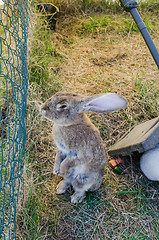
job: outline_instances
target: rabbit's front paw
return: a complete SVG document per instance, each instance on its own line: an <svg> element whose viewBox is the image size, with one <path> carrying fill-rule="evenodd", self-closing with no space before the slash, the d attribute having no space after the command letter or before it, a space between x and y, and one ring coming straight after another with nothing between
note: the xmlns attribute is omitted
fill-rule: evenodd
<svg viewBox="0 0 159 240"><path fill-rule="evenodd" d="M56 189L57 194L64 194L68 188L69 187L69 183L64 180L62 180L57 186L57 191Z"/></svg>
<svg viewBox="0 0 159 240"><path fill-rule="evenodd" d="M85 192L75 192L71 197L71 203L75 204L76 203L81 203L84 199L86 197Z"/></svg>
<svg viewBox="0 0 159 240"><path fill-rule="evenodd" d="M53 169L53 174L58 174L59 176L60 172L60 166L59 165L55 165Z"/></svg>
<svg viewBox="0 0 159 240"><path fill-rule="evenodd" d="M59 173L60 176L63 176L68 174L68 168L66 163L64 162L66 161L63 161L60 166Z"/></svg>

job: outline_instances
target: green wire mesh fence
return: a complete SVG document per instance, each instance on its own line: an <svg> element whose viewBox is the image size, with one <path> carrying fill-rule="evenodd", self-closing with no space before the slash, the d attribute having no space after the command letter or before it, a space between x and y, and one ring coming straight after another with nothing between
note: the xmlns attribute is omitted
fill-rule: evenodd
<svg viewBox="0 0 159 240"><path fill-rule="evenodd" d="M25 117L28 79L27 62L27 45L28 23L28 0L3 0L4 4L0 6L0 239L16 239L16 213L20 199L22 199L24 187L23 184L23 169L25 153L26 131L26 124Z"/></svg>

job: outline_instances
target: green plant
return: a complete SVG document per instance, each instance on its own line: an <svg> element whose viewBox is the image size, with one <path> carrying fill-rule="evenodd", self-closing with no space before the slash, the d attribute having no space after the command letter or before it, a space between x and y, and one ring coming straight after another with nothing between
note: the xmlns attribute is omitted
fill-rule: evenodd
<svg viewBox="0 0 159 240"><path fill-rule="evenodd" d="M61 84L60 80L58 80L56 74L59 70L60 69L60 65L63 61L63 57L58 53L56 44L52 41L51 32L51 31L48 27L47 23L44 18L38 18L37 20L37 24L35 25L34 34L34 38L31 39L32 45L31 49L30 50L30 61L29 76L30 74L29 82L34 85L39 86L43 89L48 89L48 92L52 93L57 91L61 88Z"/></svg>
<svg viewBox="0 0 159 240"><path fill-rule="evenodd" d="M144 116L144 114L148 116L149 114L149 118L156 117L157 117L158 107L157 98L158 92L155 87L153 82L149 81L151 82L144 83L142 78L140 79L136 78L135 83L135 88L136 90L134 94L135 100L135 104L139 106L140 106L140 114L142 115L138 115L138 120L141 121Z"/></svg>
<svg viewBox="0 0 159 240"><path fill-rule="evenodd" d="M23 208L21 208L21 213L19 213L17 218L18 224L18 228L17 234L19 233L19 230L24 231L23 232L23 236L25 236L25 239L29 240L30 239L32 240L39 239L40 235L39 220L40 203L40 199L38 198L33 194L32 185L31 185L29 194L29 198L26 202Z"/></svg>
<svg viewBox="0 0 159 240"><path fill-rule="evenodd" d="M103 33L108 34L106 33L111 32L115 34L123 34L123 35L127 34L131 31L139 32L138 31L137 27L134 22L125 16L113 15L102 16L102 18L99 14L99 16L95 16L95 18L91 17L89 17L87 21L85 21L81 24L81 28L80 33L83 34L94 33L92 34Z"/></svg>

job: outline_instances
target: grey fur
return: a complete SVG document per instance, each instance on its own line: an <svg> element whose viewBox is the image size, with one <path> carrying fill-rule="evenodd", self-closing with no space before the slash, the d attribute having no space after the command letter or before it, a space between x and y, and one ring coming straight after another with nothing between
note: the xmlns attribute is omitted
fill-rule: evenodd
<svg viewBox="0 0 159 240"><path fill-rule="evenodd" d="M115 94L98 95L91 97L85 97L70 93L59 92L46 101L41 107L41 114L46 118L53 122L54 122L53 131L53 137L57 147L57 151L53 173L62 176L64 180L57 185L57 193L60 194L64 193L71 184L75 192L71 198L71 202L74 203L81 202L85 197L86 191L96 191L101 185L105 167L107 162L107 155L106 155L103 142L100 136L99 130L92 124L90 120L84 112L92 111L93 112L105 112L117 110L127 106L127 100ZM112 102L113 107L110 107L112 101Z"/></svg>

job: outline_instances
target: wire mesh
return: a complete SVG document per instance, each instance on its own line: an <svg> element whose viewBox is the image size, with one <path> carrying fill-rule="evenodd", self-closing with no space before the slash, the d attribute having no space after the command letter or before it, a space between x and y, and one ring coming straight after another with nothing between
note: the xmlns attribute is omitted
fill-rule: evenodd
<svg viewBox="0 0 159 240"><path fill-rule="evenodd" d="M27 47L28 25L28 0L3 0L4 4L0 6L0 239L16 239L16 212L21 198L22 200L24 187L23 180L23 170L25 154L26 130L26 105L28 82L27 57Z"/></svg>

